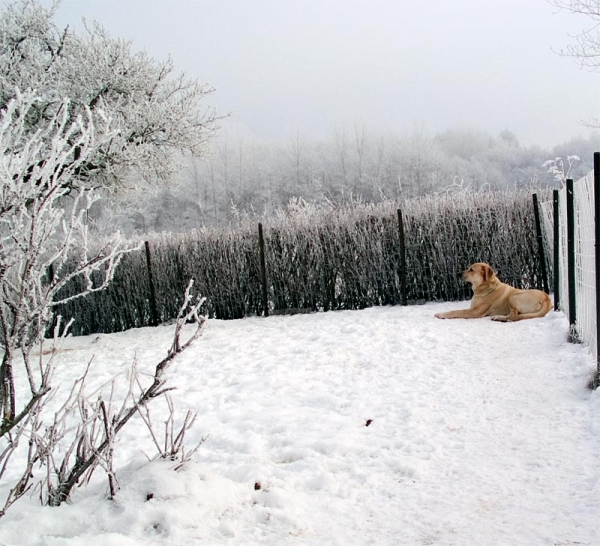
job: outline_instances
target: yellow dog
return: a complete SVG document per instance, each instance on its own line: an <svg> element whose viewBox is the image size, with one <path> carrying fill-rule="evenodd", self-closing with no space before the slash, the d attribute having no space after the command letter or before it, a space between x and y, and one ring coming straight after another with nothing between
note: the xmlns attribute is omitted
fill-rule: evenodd
<svg viewBox="0 0 600 546"><path fill-rule="evenodd" d="M464 318L477 318L489 316L494 320L505 322L543 317L551 310L552 304L548 295L542 291L533 289L527 290L517 289L501 282L497 277L494 271L487 263L476 263L462 273L462 279L472 284L473 296L470 309L457 310L435 314L435 317L443 319Z"/></svg>

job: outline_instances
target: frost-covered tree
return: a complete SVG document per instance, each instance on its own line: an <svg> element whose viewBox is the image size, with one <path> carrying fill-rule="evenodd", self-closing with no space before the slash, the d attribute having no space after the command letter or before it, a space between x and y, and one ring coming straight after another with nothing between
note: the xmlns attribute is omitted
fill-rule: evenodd
<svg viewBox="0 0 600 546"><path fill-rule="evenodd" d="M53 114L48 113L46 122L35 131L31 130L30 119L38 113L45 99L32 92L18 93L0 112L0 344L3 354L0 364L0 479L26 428L31 427L45 398L51 390L52 362L43 360L41 346L45 336L54 319L54 308L66 301L61 295L61 289L70 281L79 280L80 291L68 299L104 289L110 281L123 253L128 250L117 235L104 245L93 244L86 225L86 214L94 200L94 190L87 188L72 188L70 181L79 171L115 134L108 119L96 114L99 131L95 131L92 113L84 109L85 115L73 119L69 101L64 101ZM13 498L23 492L31 469L23 473L23 482L10 492ZM38 358L34 360L32 350L40 347Z"/></svg>
<svg viewBox="0 0 600 546"><path fill-rule="evenodd" d="M52 381L56 345L69 329L55 314L55 309L68 301L106 289L123 254L140 247L128 245L117 235L101 244L88 230L87 215L98 193L94 188L72 185L71 181L86 162L119 131L98 111L96 117L87 109L73 120L68 99L36 132L31 130L29 120L39 109L44 99L32 91L17 94L0 112L0 353L0 481L9 479L8 493L0 504L0 517L37 482L42 502L56 506L67 500L73 487L100 465L107 470L112 497L116 490L112 468L113 443L117 434L135 414L147 411L146 404L167 392L164 375L169 363L199 336L204 320L198 313L203 300L192 295L192 280L188 285L179 314L172 347L167 356L156 367L151 383L144 387L133 364L129 390L119 410L97 393L94 401L88 398L84 389L85 375L76 381L57 411L49 411L46 403L61 390ZM186 343L180 342L182 326L192 320L198 325L196 331ZM53 329L54 337L47 341Z"/></svg>
<svg viewBox="0 0 600 546"><path fill-rule="evenodd" d="M567 56L574 58L582 67L590 68L596 71L600 70L600 33L599 29L600 21L600 0L550 0L551 4L572 14L579 15L583 15L589 17L593 22L591 27L574 36L574 42L569 45L562 53Z"/></svg>
<svg viewBox="0 0 600 546"><path fill-rule="evenodd" d="M134 52L129 41L113 38L97 23L87 24L85 33L79 35L57 26L53 19L59 3L55 2L51 8L45 8L36 0L13 0L5 3L0 13L0 110L16 96L17 90L34 89L38 94L38 99L29 112L23 130L29 134L43 129L63 108L67 108L67 123L89 113L94 123L104 116L110 117L117 130L81 162L77 149L73 157L78 167L71 172L70 183L76 185L109 185L125 178L131 171L150 179L169 179L176 168L176 152L190 152L196 155L202 155L216 126L216 112L203 103L213 88L175 73L172 61L157 61L144 52Z"/></svg>
<svg viewBox="0 0 600 546"><path fill-rule="evenodd" d="M574 15L582 15L588 17L591 21L591 26L577 34L573 37L573 41L569 44L565 50L561 51L562 55L573 58L582 68L586 68L595 71L600 71L600 0L550 0L551 4ZM591 127L600 128L600 119L595 118L586 123Z"/></svg>

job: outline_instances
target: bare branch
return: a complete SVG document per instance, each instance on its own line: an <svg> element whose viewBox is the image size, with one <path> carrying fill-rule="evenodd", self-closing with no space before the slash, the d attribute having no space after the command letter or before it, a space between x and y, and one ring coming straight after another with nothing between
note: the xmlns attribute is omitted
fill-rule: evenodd
<svg viewBox="0 0 600 546"><path fill-rule="evenodd" d="M590 27L573 36L574 43L568 45L566 49L561 51L559 54L566 57L570 57L582 67L595 71L600 70L600 35L599 31L600 21L600 0L550 0L550 4L573 15L581 15L590 19L593 23Z"/></svg>
<svg viewBox="0 0 600 546"><path fill-rule="evenodd" d="M164 374L175 357L187 349L201 334L206 320L204 316L199 315L199 310L205 298L193 297L191 291L194 281L190 281L186 290L183 303L180 309L175 329L173 343L166 357L156 365L152 384L138 395L131 406L122 409L119 414L110 420L110 431L95 448L93 443L85 444L88 449L82 449L75 461L68 472L60 472L59 480L56 486L48 487L48 504L58 506L68 498L72 489L87 472L92 471L97 465L107 461L106 467L110 473L112 469L110 462L110 452L115 437L136 412L142 414L141 407L145 407L149 401L170 390L164 387L165 381ZM182 344L180 340L183 325L193 318L196 322L196 328L188 340ZM184 424L191 426L193 419L188 417ZM130 379L130 385L140 382L136 379ZM135 375L135 361L132 367L132 375ZM81 440L86 435L81 433L77 435ZM83 420L87 419L87 415L82 415ZM107 413L106 423L110 419Z"/></svg>

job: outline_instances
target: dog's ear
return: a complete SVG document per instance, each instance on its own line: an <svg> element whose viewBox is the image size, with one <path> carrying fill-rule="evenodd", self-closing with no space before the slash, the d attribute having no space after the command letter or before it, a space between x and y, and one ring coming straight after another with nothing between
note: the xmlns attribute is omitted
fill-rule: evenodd
<svg viewBox="0 0 600 546"><path fill-rule="evenodd" d="M489 265L485 264L482 269L482 273L483 281L489 281L492 277L494 273L492 269Z"/></svg>

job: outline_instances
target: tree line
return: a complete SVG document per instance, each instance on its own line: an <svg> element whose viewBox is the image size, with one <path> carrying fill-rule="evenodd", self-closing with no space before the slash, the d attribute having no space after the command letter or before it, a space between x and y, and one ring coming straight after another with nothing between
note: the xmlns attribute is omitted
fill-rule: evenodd
<svg viewBox="0 0 600 546"><path fill-rule="evenodd" d="M401 201L419 196L481 190L499 191L556 187L557 177L581 177L590 170L593 152L600 149L600 132L585 138L575 138L548 149L537 146L522 146L515 135L507 130L495 136L476 129L460 129L431 134L419 128L405 134L370 130L364 124L337 128L329 138L322 140L296 133L286 140L279 142L264 142L239 130L223 130L212 143L210 154L203 159L181 158L187 165L170 185L146 186L106 200L93 216L96 227L102 232L109 232L117 227L129 234L168 231L181 232L206 226L223 226L238 222L241 217L272 215L295 197L312 203L341 205L356 202L377 203L389 200Z"/></svg>

